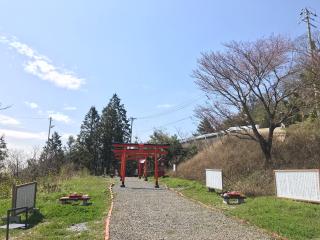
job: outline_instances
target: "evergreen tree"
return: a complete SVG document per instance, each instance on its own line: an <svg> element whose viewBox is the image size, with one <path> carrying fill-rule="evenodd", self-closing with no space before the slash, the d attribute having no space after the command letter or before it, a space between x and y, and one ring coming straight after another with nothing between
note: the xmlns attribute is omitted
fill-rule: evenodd
<svg viewBox="0 0 320 240"><path fill-rule="evenodd" d="M80 133L78 137L78 141L79 149L82 155L81 164L88 168L92 172L96 174L100 165L98 159L99 161L100 138L99 133L100 117L95 107L93 105L89 111L86 115L81 127Z"/></svg>
<svg viewBox="0 0 320 240"><path fill-rule="evenodd" d="M150 139L147 143L154 144L169 144L168 154L166 156L166 164L171 167L173 165L190 158L197 153L197 150L195 146L191 146L183 148L182 145L178 139L177 135L172 135L172 136L162 130L156 129L150 137Z"/></svg>
<svg viewBox="0 0 320 240"><path fill-rule="evenodd" d="M77 140L71 134L68 139L66 145L64 149L66 162L73 163L77 164L78 160L79 153L78 148Z"/></svg>
<svg viewBox="0 0 320 240"><path fill-rule="evenodd" d="M76 138L75 140L74 136L70 135L68 138L68 140L66 144L65 150L66 154L70 154L74 151L76 144Z"/></svg>
<svg viewBox="0 0 320 240"><path fill-rule="evenodd" d="M4 161L7 156L7 150L6 143L4 139L4 136L1 136L0 139L0 171L3 167L4 169Z"/></svg>
<svg viewBox="0 0 320 240"><path fill-rule="evenodd" d="M215 132L215 131L214 127L213 127L207 117L201 119L197 129L197 131L200 135L205 134L211 133Z"/></svg>
<svg viewBox="0 0 320 240"><path fill-rule="evenodd" d="M112 143L116 142L117 143L125 143L129 142L130 138L130 126L129 121L126 116L126 111L124 106L121 102L120 98L115 94L110 100L107 106L103 109L101 117L101 127L100 129L102 145L102 160L103 168L105 167L108 173L110 173L111 168L116 168L114 158L112 154Z"/></svg>
<svg viewBox="0 0 320 240"><path fill-rule="evenodd" d="M51 173L53 174L58 173L60 169L64 162L64 153L62 147L61 136L56 132L54 132L51 138L47 141L47 145L45 146L40 158L43 174Z"/></svg>

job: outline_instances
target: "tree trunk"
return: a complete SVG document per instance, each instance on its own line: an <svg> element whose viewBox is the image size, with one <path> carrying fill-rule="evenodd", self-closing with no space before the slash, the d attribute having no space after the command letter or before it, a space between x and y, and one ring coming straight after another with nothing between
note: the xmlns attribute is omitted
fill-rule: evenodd
<svg viewBox="0 0 320 240"><path fill-rule="evenodd" d="M266 141L264 139L263 143L262 141L259 142L261 147L261 149L263 153L265 158L264 163L264 168L267 169L271 166L272 158L271 152L272 146L272 142Z"/></svg>

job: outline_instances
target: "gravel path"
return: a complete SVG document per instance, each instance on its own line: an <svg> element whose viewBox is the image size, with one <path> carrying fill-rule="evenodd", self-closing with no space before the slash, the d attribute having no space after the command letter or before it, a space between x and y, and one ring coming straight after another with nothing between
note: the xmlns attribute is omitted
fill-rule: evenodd
<svg viewBox="0 0 320 240"><path fill-rule="evenodd" d="M175 193L162 187L159 189L155 189L153 184L134 178L126 178L126 188L120 188L119 184L114 185L114 190L115 196L110 228L110 234L111 240L142 240L146 239L167 240L190 240L206 240L213 239L217 240L242 239L273 239L252 226L242 224L235 220L227 217L222 213L218 211L213 211L189 200L179 196Z"/></svg>

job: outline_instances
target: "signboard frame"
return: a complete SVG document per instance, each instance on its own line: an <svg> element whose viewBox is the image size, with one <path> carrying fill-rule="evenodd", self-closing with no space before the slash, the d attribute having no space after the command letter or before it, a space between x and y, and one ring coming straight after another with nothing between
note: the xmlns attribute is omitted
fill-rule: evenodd
<svg viewBox="0 0 320 240"><path fill-rule="evenodd" d="M206 188L207 186L209 190L214 189L214 190L218 190L222 191L223 189L223 174L222 169L205 169L206 173ZM213 172L217 172L221 173L221 186L209 186L207 180L208 176L207 178L207 172L209 172L209 171Z"/></svg>
<svg viewBox="0 0 320 240"><path fill-rule="evenodd" d="M320 192L320 169L285 169L283 170L274 170L274 183L276 196L279 198L286 199L296 200L298 201L314 203L320 203L320 200L311 200L298 198L288 197L279 196L277 185L276 173L279 172L313 172L318 173L318 181L319 187L318 191Z"/></svg>
<svg viewBox="0 0 320 240"><path fill-rule="evenodd" d="M32 182L28 183L19 185L14 185L12 189L12 209L24 207L26 207L30 210L34 209L36 205L37 186L37 182ZM19 189L24 188L31 185L34 185L34 191L33 202L32 206L19 206L17 201L19 197ZM12 212L13 217L14 216L17 215L25 211L23 210L16 210Z"/></svg>

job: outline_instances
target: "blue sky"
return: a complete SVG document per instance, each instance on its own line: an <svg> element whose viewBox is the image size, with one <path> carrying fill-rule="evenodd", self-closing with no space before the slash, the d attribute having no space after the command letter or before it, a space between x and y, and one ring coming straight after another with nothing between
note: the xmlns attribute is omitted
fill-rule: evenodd
<svg viewBox="0 0 320 240"><path fill-rule="evenodd" d="M197 121L193 116L193 109L205 99L190 76L196 67L196 62L201 52L223 49L221 43L233 40L252 40L272 34L281 34L293 38L305 32L305 24L299 24L299 12L304 7L310 7L316 11L320 10L320 1L274 1L244 0L240 1L188 0L135 0L110 1L58 0L45 1L37 0L22 1L14 0L0 0L0 103L13 106L9 109L0 112L0 134L5 134L9 147L30 149L35 145L41 145L45 142L49 116L53 116L55 128L65 138L70 134L77 134L84 116L93 104L100 111L107 104L113 93L117 93L126 107L129 117L139 117L134 123L134 135L144 142L155 127L164 129L171 134L178 133L183 137L191 134L196 129Z"/></svg>

